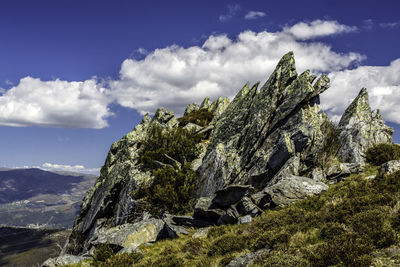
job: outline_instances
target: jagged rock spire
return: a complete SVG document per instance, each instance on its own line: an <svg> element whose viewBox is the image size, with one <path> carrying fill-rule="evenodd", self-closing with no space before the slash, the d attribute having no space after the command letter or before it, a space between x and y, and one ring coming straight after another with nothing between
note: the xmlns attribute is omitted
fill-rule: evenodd
<svg viewBox="0 0 400 267"><path fill-rule="evenodd" d="M365 152L371 147L380 143L391 143L392 141L393 129L385 124L378 111L371 112L369 101L368 93L366 88L362 88L358 95L345 111L339 123L339 127L341 131L339 136L340 146L338 152L338 157L341 162L350 162L362 165L365 161Z"/></svg>

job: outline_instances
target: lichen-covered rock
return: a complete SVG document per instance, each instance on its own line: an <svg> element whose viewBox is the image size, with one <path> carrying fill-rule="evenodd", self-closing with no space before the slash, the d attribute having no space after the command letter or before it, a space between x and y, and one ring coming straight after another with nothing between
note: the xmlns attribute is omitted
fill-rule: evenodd
<svg viewBox="0 0 400 267"><path fill-rule="evenodd" d="M393 129L385 124L378 111L371 112L367 90L363 88L344 113L339 123L340 133L339 139L340 141L340 147L338 153L339 160L342 162L349 162L356 163L361 165L365 163L365 152L370 148L381 143L392 143Z"/></svg>
<svg viewBox="0 0 400 267"><path fill-rule="evenodd" d="M393 161L389 161L381 165L381 171L382 171L387 174L391 174L400 170L400 160L391 160Z"/></svg>
<svg viewBox="0 0 400 267"><path fill-rule="evenodd" d="M71 235L65 247L64 252L77 255L83 253L89 249L90 244L87 242L97 236L99 231L103 231L127 223L135 223L145 218L142 216L146 211L146 204L143 200L133 199L133 193L143 185L147 185L151 183L153 178L151 172L144 169L140 166L139 158L143 149L143 144L151 135L154 130L159 128L163 131L171 131L179 127L179 123L172 112L164 109L158 109L152 119L147 113L144 117L141 123L132 131L118 141L112 144L104 165L101 170L101 173L95 185L85 196L80 213L76 218ZM167 164L179 168L180 163L166 155L163 155L165 160L161 164Z"/></svg>
<svg viewBox="0 0 400 267"><path fill-rule="evenodd" d="M46 260L41 266L44 267L51 267L62 266L72 264L76 264L82 261L88 260L90 258L86 257L73 255L65 254L60 256L56 258L51 258Z"/></svg>
<svg viewBox="0 0 400 267"><path fill-rule="evenodd" d="M362 170L361 166L357 163L339 163L333 165L327 170L326 174L326 178L329 180L335 180L337 181L349 175L354 173L358 173Z"/></svg>
<svg viewBox="0 0 400 267"><path fill-rule="evenodd" d="M121 247L127 249L133 249L143 244L154 242L157 240L170 237L176 237L176 233L172 232L168 227L163 220L159 219L149 218L150 219L143 220L134 224L129 224L129 223L109 228L103 228L96 232L96 236L90 240L90 245L95 247L100 244L108 244Z"/></svg>
<svg viewBox="0 0 400 267"><path fill-rule="evenodd" d="M309 196L315 195L327 190L328 186L321 182L315 181L309 178L305 177L296 176L292 176L281 180L275 184L266 188L264 191L264 193L269 195L272 203L276 206L285 206L305 198Z"/></svg>
<svg viewBox="0 0 400 267"><path fill-rule="evenodd" d="M312 85L315 78L307 71L298 76L295 67L293 53L288 53L280 61L275 70L260 91L257 90L258 84L251 87L247 84L243 87L216 122L206 154L198 171L199 176L198 185L198 196L211 196L218 190L230 184L250 184L260 190L280 172L279 179L287 175L297 175L312 168L324 138L320 127L329 118L319 110L319 95L329 87L329 79L323 75ZM290 161L297 156L298 161ZM283 167L285 171L279 172Z"/></svg>

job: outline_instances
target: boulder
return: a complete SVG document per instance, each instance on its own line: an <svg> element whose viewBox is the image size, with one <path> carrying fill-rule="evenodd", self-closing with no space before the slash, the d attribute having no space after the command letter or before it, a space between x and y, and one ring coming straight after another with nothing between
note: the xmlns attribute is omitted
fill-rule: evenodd
<svg viewBox="0 0 400 267"><path fill-rule="evenodd" d="M238 212L234 206L230 206L225 212L218 220L217 223L218 225L229 224L235 224L238 220L239 216L240 216Z"/></svg>
<svg viewBox="0 0 400 267"><path fill-rule="evenodd" d="M143 220L134 224L125 224L110 228L106 229L103 228L98 231L96 237L90 242L92 246L96 247L97 245L106 243L112 245L119 246L122 248L126 248L133 249L143 244L154 242L160 239L171 237L177 237L176 233L171 230L165 223L162 219L149 218L151 219Z"/></svg>
<svg viewBox="0 0 400 267"><path fill-rule="evenodd" d="M204 228L196 229L192 236L192 239L200 238L201 239L207 238L209 230L210 230L210 227L208 227Z"/></svg>
<svg viewBox="0 0 400 267"><path fill-rule="evenodd" d="M174 225L181 226L183 226L197 228L207 227L214 224L206 220L200 220L196 219L191 216L177 216L173 215L175 216L171 216L172 221Z"/></svg>
<svg viewBox="0 0 400 267"><path fill-rule="evenodd" d="M238 224L244 224L252 222L252 216L248 215L241 217L239 217L238 222Z"/></svg>
<svg viewBox="0 0 400 267"><path fill-rule="evenodd" d="M330 167L326 173L326 178L329 180L333 180L337 181L349 175L354 173L358 173L362 170L361 166L357 163L337 163Z"/></svg>
<svg viewBox="0 0 400 267"><path fill-rule="evenodd" d="M250 266L255 259L265 253L271 250L269 249L262 249L254 252L250 252L246 254L242 255L228 263L226 266L227 267L245 267Z"/></svg>
<svg viewBox="0 0 400 267"><path fill-rule="evenodd" d="M86 257L73 255L65 254L60 256L56 258L50 258L45 261L41 266L44 267L51 267L68 265L72 264L76 264L82 261L90 259L91 258Z"/></svg>
<svg viewBox="0 0 400 267"><path fill-rule="evenodd" d="M244 196L254 191L254 187L247 185L230 185L228 186L215 192L215 196L212 200L212 203L218 206L223 208L227 208L234 204L235 204L241 200Z"/></svg>
<svg viewBox="0 0 400 267"><path fill-rule="evenodd" d="M240 215L249 215L253 217L254 217L262 212L253 202L250 197L243 197L236 206L237 210L238 211Z"/></svg>
<svg viewBox="0 0 400 267"><path fill-rule="evenodd" d="M198 200L194 209L194 213L193 217L198 220L206 221L216 223L218 220L225 212L224 210L216 208L213 208L212 203L212 198L208 197L203 197L199 199Z"/></svg>
<svg viewBox="0 0 400 267"><path fill-rule="evenodd" d="M315 181L309 178L305 177L296 176L292 176L281 180L277 183L265 189L264 192L271 197L271 202L276 206L285 206L305 198L309 196L315 195L327 190L328 186L321 182Z"/></svg>
<svg viewBox="0 0 400 267"><path fill-rule="evenodd" d="M387 162L381 165L381 171L382 171L387 174L390 174L396 172L400 170L400 160L394 160Z"/></svg>

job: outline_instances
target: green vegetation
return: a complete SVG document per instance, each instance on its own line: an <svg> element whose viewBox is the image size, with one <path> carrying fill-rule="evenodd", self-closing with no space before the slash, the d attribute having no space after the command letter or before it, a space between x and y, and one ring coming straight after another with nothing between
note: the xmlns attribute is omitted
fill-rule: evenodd
<svg viewBox="0 0 400 267"><path fill-rule="evenodd" d="M326 120L321 126L321 130L323 134L324 132L325 137L323 141L322 147L319 154L317 158L318 159L318 163L323 169L331 157L336 157L339 149L339 135L340 131L337 125L336 125L332 122L330 120Z"/></svg>
<svg viewBox="0 0 400 267"><path fill-rule="evenodd" d="M183 213L191 209L193 205L193 199L191 196L195 186L196 178L196 174L190 167L190 163L185 163L181 169L174 169L171 165L167 165L164 167L153 171L154 180L149 186L145 185L142 185L140 190L135 193L135 198L139 199L143 199L150 204L146 208L151 214L156 215L162 210L166 210L174 214L178 214Z"/></svg>
<svg viewBox="0 0 400 267"><path fill-rule="evenodd" d="M114 252L109 244L105 243L107 244L99 244L94 251L93 258L94 261L97 262L103 262L107 260L109 258L114 255Z"/></svg>
<svg viewBox="0 0 400 267"><path fill-rule="evenodd" d="M139 247L142 251L141 256L135 256L134 264L122 266L222 266L238 256L265 248L269 250L255 260L252 266L369 266L378 262L383 262L381 258L375 258L378 252L396 248L399 244L400 230L400 171L389 175L378 174L375 179L365 179L374 169L377 174L376 168L368 168L368 172L353 175L341 182L331 186L329 190L320 195L311 197L284 208L266 211L251 223L242 225L226 225L211 228L206 238L200 239L192 239L193 229L189 235L180 237L176 239L160 241L152 245ZM130 257L118 255L107 259L107 266L116 266L121 261L121 257ZM389 260L400 264L400 259L393 256Z"/></svg>
<svg viewBox="0 0 400 267"><path fill-rule="evenodd" d="M199 156L200 151L198 145L203 139L203 135L179 127L168 131L166 131L159 127L154 127L149 139L143 144L144 148L140 160L145 169L152 171L154 179L151 184L142 184L139 189L134 194L134 198L139 199L144 199L148 205L146 209L150 211L153 215L157 215L162 211L168 211L175 214L181 214L191 210L193 203L192 195L196 182L196 174L191 168L191 162Z"/></svg>
<svg viewBox="0 0 400 267"><path fill-rule="evenodd" d="M369 149L366 153L366 157L368 162L374 165L378 166L389 161L394 160L400 160L400 145L396 144L389 144L383 143L375 146Z"/></svg>
<svg viewBox="0 0 400 267"><path fill-rule="evenodd" d="M208 125L212 120L214 116L212 112L207 109L198 109L200 110L195 110L189 113L178 119L180 126L184 127L185 126L189 123L193 123L201 126L204 127L208 126Z"/></svg>

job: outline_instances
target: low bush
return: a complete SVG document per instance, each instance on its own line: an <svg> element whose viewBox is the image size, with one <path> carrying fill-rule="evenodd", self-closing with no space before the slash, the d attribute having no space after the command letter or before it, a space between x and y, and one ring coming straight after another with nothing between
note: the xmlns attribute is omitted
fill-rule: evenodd
<svg viewBox="0 0 400 267"><path fill-rule="evenodd" d="M248 224L211 227L205 239L191 239L190 235L172 240L160 241L150 246L141 247L144 256L133 266L152 266L174 264L178 266L215 266L227 263L240 255L266 248L270 251L258 258L252 265L257 266L372 266L375 255L374 251L390 248L399 242L400 230L400 215L399 211L400 195L400 171L389 175L380 173L373 179L365 179L365 173L350 176L340 183L330 186L329 190L317 196L313 196L289 206L272 210L268 210ZM168 251L162 248L174 246L174 250ZM106 263L114 261L112 256Z"/></svg>
<svg viewBox="0 0 400 267"><path fill-rule="evenodd" d="M378 166L389 161L394 160L400 160L400 146L396 144L389 144L383 143L375 146L367 150L366 154L366 158L368 162L374 165Z"/></svg>
<svg viewBox="0 0 400 267"><path fill-rule="evenodd" d="M144 183L135 193L133 198L140 199L144 199L148 204L147 208L151 214L156 215L160 213L160 211L167 211L174 214L182 214L190 210L193 205L193 200L192 196L196 180L196 174L191 168L190 164L185 163L182 168L178 170L168 165L160 169L154 170L153 173L154 179L151 184L147 186Z"/></svg>
<svg viewBox="0 0 400 267"><path fill-rule="evenodd" d="M114 255L114 252L110 244L106 243L107 244L100 244L95 248L93 256L93 260L96 262L103 262L107 260L109 258Z"/></svg>
<svg viewBox="0 0 400 267"><path fill-rule="evenodd" d="M195 110L189 113L178 119L180 126L184 127L185 126L189 123L193 123L203 127L206 127L212 120L214 116L213 113L206 109L198 109L200 110Z"/></svg>
<svg viewBox="0 0 400 267"><path fill-rule="evenodd" d="M246 242L241 236L237 235L234 233L229 233L220 237L213 242L210 247L208 251L208 255L211 256L220 255L224 255L233 252L242 250L246 248L247 247Z"/></svg>

